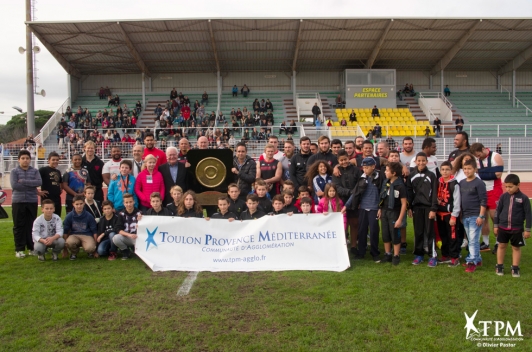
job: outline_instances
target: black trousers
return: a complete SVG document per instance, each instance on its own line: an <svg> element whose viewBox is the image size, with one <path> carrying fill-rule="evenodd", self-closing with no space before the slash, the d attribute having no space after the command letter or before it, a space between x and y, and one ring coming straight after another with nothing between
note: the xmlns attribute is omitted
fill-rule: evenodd
<svg viewBox="0 0 532 352"><path fill-rule="evenodd" d="M99 201L100 203L104 201L104 198L102 186L98 187L96 187L96 189L94 199Z"/></svg>
<svg viewBox="0 0 532 352"><path fill-rule="evenodd" d="M32 237L32 231L33 223L37 216L38 203L12 203L12 210L13 222L14 226L13 228L15 247L15 251L24 251L25 249L32 250L34 249L34 245Z"/></svg>
<svg viewBox="0 0 532 352"><path fill-rule="evenodd" d="M444 257L458 258L460 253L462 241L459 237L457 230L459 221L457 218L457 225L450 227L449 222L452 214L442 215L437 214L437 222L438 230L442 243L441 252Z"/></svg>
<svg viewBox="0 0 532 352"><path fill-rule="evenodd" d="M371 210L367 211L364 209L360 209L359 212L358 235L358 255L363 257L366 253L367 247L367 240L368 230L369 228L370 240L370 254L374 257L380 255L379 248L379 222L377 218L378 210Z"/></svg>
<svg viewBox="0 0 532 352"><path fill-rule="evenodd" d="M435 255L434 250L435 252L434 241L435 237L434 230L434 220L429 219L430 207L418 206L414 206L413 210L414 240L415 249L414 250L414 255L419 256L425 256L424 246L425 240L424 242L425 236L427 239L427 244L429 251L431 257Z"/></svg>

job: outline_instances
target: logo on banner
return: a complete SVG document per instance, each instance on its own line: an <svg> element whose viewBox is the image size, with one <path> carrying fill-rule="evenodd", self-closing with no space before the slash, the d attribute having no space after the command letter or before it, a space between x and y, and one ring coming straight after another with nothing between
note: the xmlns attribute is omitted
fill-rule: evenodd
<svg viewBox="0 0 532 352"><path fill-rule="evenodd" d="M156 227L155 230L151 231L147 228L146 229L147 234L148 236L146 240L147 243L146 250L147 251L151 244L157 247L157 244L154 237L158 229L158 227Z"/></svg>
<svg viewBox="0 0 532 352"><path fill-rule="evenodd" d="M510 321L499 321L495 320L491 321L483 320L478 320L477 324L475 324L475 319L479 310L477 310L470 316L464 311L466 322L464 329L466 329L466 340L472 341L476 342L478 347L515 347L517 341L523 341L520 323L518 320L514 326Z"/></svg>

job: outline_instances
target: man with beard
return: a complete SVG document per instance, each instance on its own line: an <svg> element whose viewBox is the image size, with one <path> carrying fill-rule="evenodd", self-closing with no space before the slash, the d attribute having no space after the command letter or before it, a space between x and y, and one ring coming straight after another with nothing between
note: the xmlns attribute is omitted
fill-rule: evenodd
<svg viewBox="0 0 532 352"><path fill-rule="evenodd" d="M333 154L333 155L337 157L339 151L342 150L342 142L338 139L333 139L331 142L331 150Z"/></svg>
<svg viewBox="0 0 532 352"><path fill-rule="evenodd" d="M351 160L356 158L355 146L355 142L353 141L346 141L344 144L344 149L348 156L349 160Z"/></svg>
<svg viewBox="0 0 532 352"><path fill-rule="evenodd" d="M411 160L415 157L417 153L414 149L414 142L412 137L404 137L402 145L404 151L400 153L400 160L403 165L409 168L411 167ZM414 166L413 164L412 167Z"/></svg>
<svg viewBox="0 0 532 352"><path fill-rule="evenodd" d="M165 152L155 147L155 141L153 133L148 132L150 133L146 133L144 140L145 147L144 152L142 159L144 160L145 157L150 154L156 157L157 160L155 168L157 168L161 165L165 164L167 161Z"/></svg>
<svg viewBox="0 0 532 352"><path fill-rule="evenodd" d="M143 159L142 161L144 147L139 144L135 144L132 149L133 157L133 174L135 178L136 178L141 171L142 169Z"/></svg>
<svg viewBox="0 0 532 352"><path fill-rule="evenodd" d="M310 157L307 164L307 169L315 162L319 160L323 160L333 167L337 165L338 161L336 155L334 155L330 149L330 139L326 136L320 136L318 140L318 144L319 148L318 152Z"/></svg>
<svg viewBox="0 0 532 352"><path fill-rule="evenodd" d="M94 199L98 200L100 202L104 201L102 186L103 188L103 179L102 175L103 169L104 164L102 160L98 158L95 154L95 143L91 141L87 141L84 146L85 154L82 159L82 168L87 170L91 181L91 185L96 187Z"/></svg>
<svg viewBox="0 0 532 352"><path fill-rule="evenodd" d="M183 164L188 168L190 165L187 160L187 154L190 149L190 143L187 138L182 138L179 142L179 148L178 161Z"/></svg>
<svg viewBox="0 0 532 352"><path fill-rule="evenodd" d="M300 138L300 151L291 158L289 171L290 179L294 184L294 189L296 193L300 186L308 184L307 180L305 180L305 176L307 169L307 164L308 160L311 155L310 149L311 141L309 137L305 136Z"/></svg>
<svg viewBox="0 0 532 352"><path fill-rule="evenodd" d="M280 193L280 182L282 178L282 163L274 158L275 152L275 146L271 144L267 144L265 147L265 151L263 155L262 154L257 162L256 178L262 178L266 184L271 198L276 195Z"/></svg>
<svg viewBox="0 0 532 352"><path fill-rule="evenodd" d="M359 136L355 138L355 157L358 155L362 155L362 146L365 139L364 137L360 136Z"/></svg>
<svg viewBox="0 0 532 352"><path fill-rule="evenodd" d="M122 154L120 146L114 145L111 150L111 155L112 159L105 163L103 167L102 175L103 181L109 187L112 178L120 174L120 163L122 160Z"/></svg>
<svg viewBox="0 0 532 352"><path fill-rule="evenodd" d="M240 193L239 196L240 199L246 199L247 195L251 192L252 188L252 183L254 183L256 179L257 170L255 161L251 157L247 155L247 148L245 143L241 142L236 145L235 154L233 161L233 167L231 170L234 175L235 173L235 178L234 180L238 187Z"/></svg>
<svg viewBox="0 0 532 352"><path fill-rule="evenodd" d="M289 180L290 178L290 166L292 157L294 156L295 148L293 141L285 141L284 144L284 154L286 162L286 170L285 168L285 164L283 164L283 181L285 180Z"/></svg>
<svg viewBox="0 0 532 352"><path fill-rule="evenodd" d="M470 147L467 133L462 131L463 132L458 132L455 136L454 141L454 145L456 149L449 154L448 161L452 162L453 163L456 158L463 153L468 152Z"/></svg>

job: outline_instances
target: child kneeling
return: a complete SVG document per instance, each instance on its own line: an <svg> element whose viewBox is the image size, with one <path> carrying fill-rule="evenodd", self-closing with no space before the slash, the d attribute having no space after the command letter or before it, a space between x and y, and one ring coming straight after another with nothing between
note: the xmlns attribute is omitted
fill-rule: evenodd
<svg viewBox="0 0 532 352"><path fill-rule="evenodd" d="M39 261L44 261L47 248L52 248L52 255L53 261L58 261L58 254L63 250L65 243L63 236L63 226L61 218L55 214L55 202L49 199L43 200L41 205L43 214L38 217L33 224L32 234L34 242L34 249L38 256Z"/></svg>

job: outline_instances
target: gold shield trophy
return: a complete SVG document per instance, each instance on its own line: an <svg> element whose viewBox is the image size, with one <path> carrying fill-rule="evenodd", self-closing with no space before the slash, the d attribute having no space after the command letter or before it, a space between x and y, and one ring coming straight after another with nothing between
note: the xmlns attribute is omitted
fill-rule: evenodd
<svg viewBox="0 0 532 352"><path fill-rule="evenodd" d="M192 189L197 193L199 203L203 206L212 206L217 205L217 198L227 193L227 186L233 181L234 177L231 171L233 163L233 155L231 149L201 150L193 149L188 152L187 159L191 166L188 170L194 174L192 178L194 182Z"/></svg>

